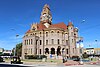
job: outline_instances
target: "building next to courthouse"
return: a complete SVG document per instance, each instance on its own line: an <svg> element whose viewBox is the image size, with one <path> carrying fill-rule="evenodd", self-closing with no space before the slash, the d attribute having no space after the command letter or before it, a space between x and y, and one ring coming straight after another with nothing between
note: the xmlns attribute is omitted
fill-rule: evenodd
<svg viewBox="0 0 100 67"><path fill-rule="evenodd" d="M68 22L68 25L67 25L63 22L62 22L55 24L52 23L52 14L51 14L49 6L46 4L45 4L41 13L40 20L40 22L38 23L31 24L31 28L26 32L23 38L22 54L22 58L24 59L26 55L47 55L49 59L50 55L55 56L60 56L65 55L67 57L78 56L80 55L80 51L78 47L77 49L76 43L79 39L78 34L78 29L74 27L75 26L71 23L73 22Z"/></svg>

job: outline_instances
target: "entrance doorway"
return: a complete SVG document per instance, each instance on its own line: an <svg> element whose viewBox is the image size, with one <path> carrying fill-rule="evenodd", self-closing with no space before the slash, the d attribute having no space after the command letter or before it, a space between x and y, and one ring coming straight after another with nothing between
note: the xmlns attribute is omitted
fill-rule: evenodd
<svg viewBox="0 0 100 67"><path fill-rule="evenodd" d="M47 48L45 48L45 54L49 54L49 49Z"/></svg>
<svg viewBox="0 0 100 67"><path fill-rule="evenodd" d="M57 56L60 55L61 55L61 50L60 52L61 48L62 47L58 46L57 51Z"/></svg>
<svg viewBox="0 0 100 67"><path fill-rule="evenodd" d="M55 48L51 48L51 54L55 54Z"/></svg>

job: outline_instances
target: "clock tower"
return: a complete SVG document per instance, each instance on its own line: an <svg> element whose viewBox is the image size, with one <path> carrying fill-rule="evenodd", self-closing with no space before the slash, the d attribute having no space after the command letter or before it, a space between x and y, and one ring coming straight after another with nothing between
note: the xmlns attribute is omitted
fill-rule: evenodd
<svg viewBox="0 0 100 67"><path fill-rule="evenodd" d="M52 22L52 16L50 10L49 5L45 4L41 13L40 19L40 23L44 24L46 27L49 27L50 24L51 26Z"/></svg>

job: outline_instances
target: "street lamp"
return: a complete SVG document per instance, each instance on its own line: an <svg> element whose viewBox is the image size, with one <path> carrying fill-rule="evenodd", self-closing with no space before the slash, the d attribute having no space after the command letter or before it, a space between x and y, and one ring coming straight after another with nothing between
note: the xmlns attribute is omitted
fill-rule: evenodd
<svg viewBox="0 0 100 67"><path fill-rule="evenodd" d="M98 48L98 40L95 40L95 41L97 45L97 55L99 55Z"/></svg>
<svg viewBox="0 0 100 67"><path fill-rule="evenodd" d="M16 56L16 45L14 51L14 56ZM16 34L16 39L17 41L17 37L20 35ZM16 42L16 44L17 44L17 43Z"/></svg>
<svg viewBox="0 0 100 67"><path fill-rule="evenodd" d="M83 40L79 38L79 39L76 44L77 48L79 48L78 51L79 49L80 57L80 63L83 64L82 57L82 53L83 49L82 51L83 47Z"/></svg>
<svg viewBox="0 0 100 67"><path fill-rule="evenodd" d="M16 47L15 45L14 52L14 56L16 56ZM16 34L15 38L16 36L16 41L17 39L17 37L20 35ZM10 30L15 31L17 31L13 28ZM16 43L17 45L17 42Z"/></svg>

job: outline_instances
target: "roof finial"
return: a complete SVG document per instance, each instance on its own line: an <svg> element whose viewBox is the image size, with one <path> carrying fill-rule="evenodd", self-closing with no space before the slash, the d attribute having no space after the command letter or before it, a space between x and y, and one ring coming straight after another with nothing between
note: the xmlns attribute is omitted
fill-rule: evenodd
<svg viewBox="0 0 100 67"><path fill-rule="evenodd" d="M71 22L71 20L68 20L68 22Z"/></svg>
<svg viewBox="0 0 100 67"><path fill-rule="evenodd" d="M73 25L72 21L70 19L68 22L69 27L71 25Z"/></svg>

